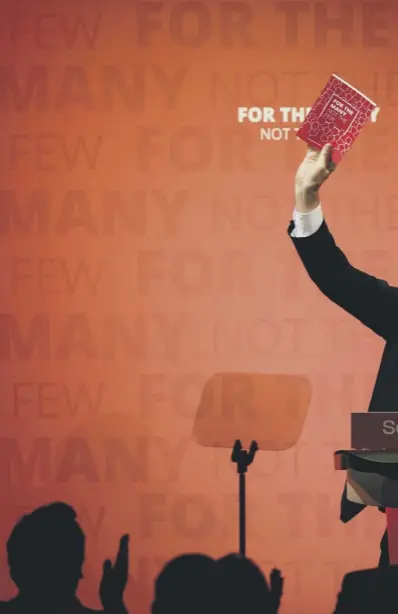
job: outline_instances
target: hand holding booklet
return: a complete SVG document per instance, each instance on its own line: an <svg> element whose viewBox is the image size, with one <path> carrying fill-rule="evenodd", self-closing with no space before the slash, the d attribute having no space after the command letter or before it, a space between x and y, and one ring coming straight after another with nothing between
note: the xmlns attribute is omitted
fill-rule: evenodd
<svg viewBox="0 0 398 614"><path fill-rule="evenodd" d="M337 76L333 74L322 91L297 133L297 137L316 149L322 149L325 144L331 143L333 148L332 153L332 161L337 165L356 139L363 127L369 120L373 111L378 105L358 90Z"/></svg>

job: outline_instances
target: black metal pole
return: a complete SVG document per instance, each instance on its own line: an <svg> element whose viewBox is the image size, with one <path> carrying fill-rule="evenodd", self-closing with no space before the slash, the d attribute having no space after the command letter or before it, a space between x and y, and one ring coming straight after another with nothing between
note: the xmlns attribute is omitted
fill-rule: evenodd
<svg viewBox="0 0 398 614"><path fill-rule="evenodd" d="M231 456L231 461L237 464L237 471L239 475L239 552L241 556L246 556L246 474L248 466L253 462L258 446L257 442L253 441L252 440L249 452L242 449L241 441L236 439Z"/></svg>
<svg viewBox="0 0 398 614"><path fill-rule="evenodd" d="M246 494L245 485L246 487L245 478L246 476L244 472L240 472L239 475L239 532L240 556L246 556Z"/></svg>

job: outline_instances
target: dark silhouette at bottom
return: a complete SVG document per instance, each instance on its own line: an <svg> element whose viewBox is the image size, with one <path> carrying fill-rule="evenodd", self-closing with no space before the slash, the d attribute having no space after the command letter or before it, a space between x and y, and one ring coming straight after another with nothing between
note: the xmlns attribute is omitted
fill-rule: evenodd
<svg viewBox="0 0 398 614"><path fill-rule="evenodd" d="M277 570L272 571L270 587L260 568L252 560L237 554L230 554L217 560L203 554L195 553L176 557L165 565L155 581L155 591L151 614L241 614L245 612L252 614L276 614L279 608L283 585L283 580Z"/></svg>
<svg viewBox="0 0 398 614"><path fill-rule="evenodd" d="M22 518L15 524L7 543L8 564L11 577L18 589L18 595L9 601L0 603L0 614L94 614L102 611L108 614L126 614L127 611L123 603L123 593L127 581L128 565L128 535L121 539L115 565L106 560L100 588L100 595L104 610L92 610L82 605L76 595L79 583L83 576L83 567L85 555L85 536L76 519L76 514L73 508L64 503L53 503L36 509Z"/></svg>
<svg viewBox="0 0 398 614"><path fill-rule="evenodd" d="M115 562L105 561L99 591L103 610L93 610L83 605L77 597L77 589L82 578L85 555L85 536L77 521L74 509L64 503L54 503L40 507L22 517L15 525L7 542L7 552L10 575L18 590L18 596L6 602L0 602L0 614L127 614L123 599L128 577L128 535L121 538ZM255 562L238 554L230 554L219 559L196 553L178 556L166 564L157 576L151 614L241 614L245 612L252 614L277 614L283 591L283 578L278 570L273 569L269 581ZM345 575L333 614L396 614L398 599L398 566L390 566L386 559L379 568L354 571Z"/></svg>
<svg viewBox="0 0 398 614"><path fill-rule="evenodd" d="M279 608L283 589L283 579L279 571L275 569L271 572L270 584L268 584L266 577L258 565L249 558L236 554L230 554L217 560L217 569L219 604L219 612L231 614L239 614L246 612L253 614L276 614Z"/></svg>
<svg viewBox="0 0 398 614"><path fill-rule="evenodd" d="M152 605L152 614L217 614L217 602L216 563L215 559L200 553L193 553L179 556L168 562L163 568L155 581L154 598Z"/></svg>
<svg viewBox="0 0 398 614"><path fill-rule="evenodd" d="M338 598L334 614L397 614L398 590L398 566L391 566L389 567L359 570L351 572L345 575Z"/></svg>

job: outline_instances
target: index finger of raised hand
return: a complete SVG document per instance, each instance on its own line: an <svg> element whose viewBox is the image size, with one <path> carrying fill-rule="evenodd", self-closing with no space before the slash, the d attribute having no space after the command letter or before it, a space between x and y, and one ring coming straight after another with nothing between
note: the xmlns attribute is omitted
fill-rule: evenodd
<svg viewBox="0 0 398 614"><path fill-rule="evenodd" d="M119 547L114 567L116 571L122 572L127 576L128 571L129 555L129 535L126 534L122 536L119 543Z"/></svg>

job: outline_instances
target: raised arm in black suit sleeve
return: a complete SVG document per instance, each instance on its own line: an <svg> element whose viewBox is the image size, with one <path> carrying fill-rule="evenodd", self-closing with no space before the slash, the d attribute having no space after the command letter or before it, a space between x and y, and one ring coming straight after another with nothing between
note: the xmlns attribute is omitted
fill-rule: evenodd
<svg viewBox="0 0 398 614"><path fill-rule="evenodd" d="M385 281L363 272L353 266L335 242L325 221L313 235L303 238L290 237L309 276L325 296L356 318L378 335L387 340L396 336L398 332L398 288L391 286ZM295 225L292 221L287 229L290 236Z"/></svg>
<svg viewBox="0 0 398 614"><path fill-rule="evenodd" d="M297 238L291 235L294 225L291 221L288 231L299 256L312 280L316 284L323 294L387 341L397 335L398 323L398 289L390 286L387 282L365 273L352 266L342 251L337 246L324 220L319 229L310 235L302 238ZM351 502L347 497L347 484L341 498L340 518L345 524L361 512L366 506Z"/></svg>

